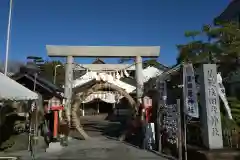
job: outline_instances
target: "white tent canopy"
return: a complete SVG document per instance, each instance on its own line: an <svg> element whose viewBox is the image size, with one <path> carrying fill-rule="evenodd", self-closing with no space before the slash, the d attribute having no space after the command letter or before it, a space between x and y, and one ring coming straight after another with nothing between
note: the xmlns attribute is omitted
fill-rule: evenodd
<svg viewBox="0 0 240 160"><path fill-rule="evenodd" d="M115 78L111 75L103 72L103 73L96 74L98 72L90 71L88 72L79 78L73 81L73 88L79 87L84 85L89 82L93 80L100 80L105 81L109 83L113 84L123 89L128 93L132 93L136 88L136 87L121 81L121 80ZM96 93L89 95L83 103L87 103L92 101L95 99L99 99L105 102L110 103L116 103L115 96L116 98L116 94L107 92L101 92L97 93ZM144 83L145 82L149 80L149 79L157 76L164 72L154 67L148 67L143 70Z"/></svg>
<svg viewBox="0 0 240 160"><path fill-rule="evenodd" d="M101 80L106 81L115 85L122 88L128 92L126 93L130 93L133 92L136 88L136 87L121 81L122 80L116 79L113 76L106 73L99 73L99 75L97 75L97 72L89 71L91 72L88 72L81 77L75 80L74 80L73 84L73 88L79 87L95 79L97 80ZM151 78L159 76L163 71L158 69L154 67L148 67L144 69L143 68L143 72L144 82L146 82Z"/></svg>
<svg viewBox="0 0 240 160"><path fill-rule="evenodd" d="M26 88L20 84L8 77L1 73L0 74L0 101L4 101L9 100L13 101L28 100L33 100L38 99L38 95L32 91Z"/></svg>
<svg viewBox="0 0 240 160"><path fill-rule="evenodd" d="M163 71L151 66L148 67L143 70L144 83L145 82L146 82L150 79L158 76L163 73Z"/></svg>

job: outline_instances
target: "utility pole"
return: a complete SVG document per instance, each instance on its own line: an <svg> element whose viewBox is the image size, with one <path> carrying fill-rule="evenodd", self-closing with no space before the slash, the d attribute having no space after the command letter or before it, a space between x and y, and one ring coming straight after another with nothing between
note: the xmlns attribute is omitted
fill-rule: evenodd
<svg viewBox="0 0 240 160"><path fill-rule="evenodd" d="M13 0L10 0L9 13L8 21L7 34L6 47L5 62L4 74L7 75L8 69L8 65L9 49L10 38L11 26L12 12L12 8Z"/></svg>
<svg viewBox="0 0 240 160"><path fill-rule="evenodd" d="M54 84L56 84L56 78L57 68L61 66L62 65L56 65L54 68Z"/></svg>

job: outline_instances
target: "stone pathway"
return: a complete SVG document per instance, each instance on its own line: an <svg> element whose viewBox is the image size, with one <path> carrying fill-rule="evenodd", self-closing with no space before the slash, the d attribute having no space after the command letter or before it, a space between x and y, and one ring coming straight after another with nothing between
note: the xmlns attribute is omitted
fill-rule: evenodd
<svg viewBox="0 0 240 160"><path fill-rule="evenodd" d="M47 153L43 150L38 152L35 157L36 160L96 160L166 160L166 159L154 153L143 150L122 142L113 139L105 138L108 137L117 138L121 132L121 123L111 122L105 119L104 117L97 116L95 117L85 117L80 121L84 124L84 128L87 132L92 138L89 140L79 140L73 139L69 141L69 145L61 150L57 152L51 153ZM27 151L18 151L20 152L8 153L0 153L0 157L3 156L11 156L20 157L20 160L31 160L30 153Z"/></svg>
<svg viewBox="0 0 240 160"><path fill-rule="evenodd" d="M166 160L166 159L154 153L146 151L124 143L119 141L117 141L103 137L95 137L97 138L93 138L90 140L71 140L68 147L66 147L60 151L53 153L39 152L36 156L36 160L90 160L125 160L123 159L130 160ZM13 154L6 154L3 156L15 156L20 157L21 160L30 160L31 158L29 152L23 151L22 152L18 152Z"/></svg>

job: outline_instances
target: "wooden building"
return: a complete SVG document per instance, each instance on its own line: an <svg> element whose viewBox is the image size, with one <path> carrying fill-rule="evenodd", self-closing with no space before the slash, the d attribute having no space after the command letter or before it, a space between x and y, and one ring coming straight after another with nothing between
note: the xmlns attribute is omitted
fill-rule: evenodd
<svg viewBox="0 0 240 160"><path fill-rule="evenodd" d="M42 95L43 100L48 100L54 97L56 97L62 100L63 99L62 92L63 94L63 89L55 85L51 82L42 77L38 76L36 76L36 89L35 87L36 92ZM21 73L21 72L16 74L11 77L13 79L27 88L33 91L34 87L35 75L32 73Z"/></svg>

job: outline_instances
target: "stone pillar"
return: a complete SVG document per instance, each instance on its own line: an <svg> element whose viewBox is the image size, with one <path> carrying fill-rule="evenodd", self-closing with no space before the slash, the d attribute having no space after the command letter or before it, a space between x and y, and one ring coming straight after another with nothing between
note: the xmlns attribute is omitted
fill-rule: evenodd
<svg viewBox="0 0 240 160"><path fill-rule="evenodd" d="M140 106L143 102L142 103L142 98L144 89L143 84L143 77L144 79L143 74L142 62L142 58L141 56L137 56L135 60L135 72L136 86L136 90L137 102L137 106L140 107ZM144 113L145 115L145 111L143 108L141 115L142 114L141 120L142 119L145 123L145 118Z"/></svg>
<svg viewBox="0 0 240 160"><path fill-rule="evenodd" d="M64 95L66 99L65 103L65 107L68 117L69 123L70 121L71 107L72 93L72 89L73 73L73 64L74 60L72 56L69 56L68 55L66 64L65 69L65 80L64 91Z"/></svg>
<svg viewBox="0 0 240 160"><path fill-rule="evenodd" d="M136 69L135 70L136 86L136 90L137 102L137 106L140 107L140 106L143 102L142 103L143 90L144 92L143 83L143 73L142 62L142 58L141 56L137 56L135 62L136 66L135 67ZM145 117L144 115L145 111L143 108L142 112L142 116L141 118L145 123Z"/></svg>
<svg viewBox="0 0 240 160"><path fill-rule="evenodd" d="M221 123L220 108L219 97L217 91L217 75L216 64L203 64L201 71L200 92L201 111L202 113L200 119L201 117L202 126L203 142L205 146L209 149L219 149L223 148L222 128Z"/></svg>
<svg viewBox="0 0 240 160"><path fill-rule="evenodd" d="M135 70L136 86L136 90L137 102L137 106L140 107L140 106L143 102L142 101L144 88L143 85L144 82L143 81L144 76L143 78L142 58L141 56L137 56L135 60ZM144 136L142 147L146 148L146 143L144 143L148 140L146 139L147 137L146 133L145 114L145 110L143 109L141 114L141 119L144 123L143 128L143 132Z"/></svg>
<svg viewBox="0 0 240 160"><path fill-rule="evenodd" d="M136 65L135 75L136 81L136 92L138 103L137 101L138 105L142 103L141 100L141 99L143 95L143 73L142 62L142 58L141 56L137 56L135 61Z"/></svg>

